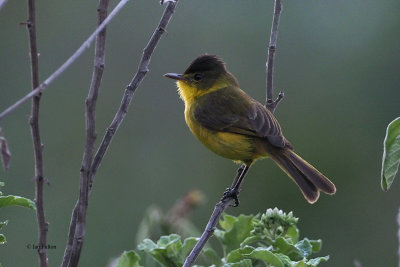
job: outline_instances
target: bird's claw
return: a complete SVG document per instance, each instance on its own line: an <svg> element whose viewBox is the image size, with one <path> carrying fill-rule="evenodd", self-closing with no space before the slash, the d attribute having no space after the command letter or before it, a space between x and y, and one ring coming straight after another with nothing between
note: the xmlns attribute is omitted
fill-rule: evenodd
<svg viewBox="0 0 400 267"><path fill-rule="evenodd" d="M221 197L221 201L225 200L229 198L234 200L234 202L232 206L235 207L239 206L240 202L238 198L239 192L238 190L230 188L227 188L224 193L222 199Z"/></svg>

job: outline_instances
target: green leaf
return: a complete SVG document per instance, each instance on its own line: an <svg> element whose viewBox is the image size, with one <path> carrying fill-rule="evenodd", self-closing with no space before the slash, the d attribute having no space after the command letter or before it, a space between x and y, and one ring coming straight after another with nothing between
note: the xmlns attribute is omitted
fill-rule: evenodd
<svg viewBox="0 0 400 267"><path fill-rule="evenodd" d="M286 255L280 253L276 253L275 256L277 256L282 262L284 266L285 267L292 267L293 265L293 263L291 259Z"/></svg>
<svg viewBox="0 0 400 267"><path fill-rule="evenodd" d="M319 257L312 259L311 259L306 262L308 267L313 267L317 266L320 262L328 261L329 260L329 256L324 256L326 257Z"/></svg>
<svg viewBox="0 0 400 267"><path fill-rule="evenodd" d="M231 230L234 224L234 223L238 221L238 218L234 216L229 215L224 213L223 215L223 219L222 219L219 221L220 225L221 226L223 230L227 231Z"/></svg>
<svg viewBox="0 0 400 267"><path fill-rule="evenodd" d="M149 239L147 239L143 240L138 246L138 249L141 250L148 252L150 252L158 246L153 242L153 241Z"/></svg>
<svg viewBox="0 0 400 267"><path fill-rule="evenodd" d="M17 206L26 207L31 209L36 210L36 206L34 202L32 200L22 197L10 195L6 196L0 196L0 208L8 206L16 205Z"/></svg>
<svg viewBox="0 0 400 267"><path fill-rule="evenodd" d="M182 265L183 263L181 255L182 248L182 244L180 236L175 234L171 234L170 236L164 236L160 238L159 242L157 242L158 245L160 241L160 243L165 246L166 252L166 256L170 259L175 263L179 263L179 265ZM159 247L163 248L162 246ZM168 237L170 238L165 238Z"/></svg>
<svg viewBox="0 0 400 267"><path fill-rule="evenodd" d="M254 251L254 248L250 246L244 246L246 247L236 249L231 251L226 257L226 262L229 263L233 263L238 262L247 257L248 257L249 254Z"/></svg>
<svg viewBox="0 0 400 267"><path fill-rule="evenodd" d="M320 257L308 260L306 259L304 259L298 262L294 262L294 267L314 267L318 266L321 262L326 261L329 259L329 256L324 256L326 257Z"/></svg>
<svg viewBox="0 0 400 267"><path fill-rule="evenodd" d="M178 262L179 253L182 247L180 236L175 234L172 234L168 236L162 236L157 242L157 247L152 254L154 257L166 266L170 266L173 267L177 265L178 265L179 260Z"/></svg>
<svg viewBox="0 0 400 267"><path fill-rule="evenodd" d="M4 235L2 234L0 234L0 245L1 245L6 243L6 239Z"/></svg>
<svg viewBox="0 0 400 267"><path fill-rule="evenodd" d="M239 262L235 263L227 263L221 266L224 267L253 267L252 263L250 259L244 259Z"/></svg>
<svg viewBox="0 0 400 267"><path fill-rule="evenodd" d="M228 253L233 250L239 248L241 243L249 236L251 231L253 228L252 221L254 216L250 215L250 216L241 215L236 218L232 216L224 216L224 221L220 224L225 230L225 232L221 231L219 233L218 238L220 238L223 245L226 253ZM235 218L235 220L231 218Z"/></svg>
<svg viewBox="0 0 400 267"><path fill-rule="evenodd" d="M304 238L304 239L300 241L295 245L299 250L301 253L302 258L308 258L312 253L312 246L310 242L307 238Z"/></svg>
<svg viewBox="0 0 400 267"><path fill-rule="evenodd" d="M157 244L153 242L153 241L149 239L144 239L138 246L138 250L141 251L147 252L149 254L158 262L164 266L172 266L170 260L164 255L167 254L163 252L163 249L159 249Z"/></svg>
<svg viewBox="0 0 400 267"><path fill-rule="evenodd" d="M283 254L289 257L293 261L298 261L304 258L308 258L313 252L318 252L321 248L321 240L310 240L307 238L304 239L295 244L291 243L291 239L281 238L283 237L278 237L274 243L273 246L278 252Z"/></svg>
<svg viewBox="0 0 400 267"><path fill-rule="evenodd" d="M316 240L309 240L312 246L312 251L313 253L317 253L320 252L320 251L322 247L322 240L320 239Z"/></svg>
<svg viewBox="0 0 400 267"><path fill-rule="evenodd" d="M263 242L268 241L268 244L273 242L272 241L272 240L267 238L267 237L257 234L252 234L243 241L240 245L240 247L245 247L243 246L258 242ZM269 240L266 240L267 239Z"/></svg>
<svg viewBox="0 0 400 267"><path fill-rule="evenodd" d="M155 243L149 239L145 239L138 246L138 251L143 251L149 254L158 262L163 266L168 267L182 266L186 257L188 253L194 246L196 242L196 238L189 238L185 240L184 244L182 244L180 236L176 234L172 234L167 236L163 236Z"/></svg>
<svg viewBox="0 0 400 267"><path fill-rule="evenodd" d="M281 259L273 253L266 248L264 248L260 247L255 249L250 253L246 255L244 255L248 258L261 260L267 264L273 265L275 267L285 267L285 266Z"/></svg>
<svg viewBox="0 0 400 267"><path fill-rule="evenodd" d="M296 264L292 266L297 267L308 267L308 265L303 261L305 260L302 260L300 261L296 263L297 262L293 263Z"/></svg>
<svg viewBox="0 0 400 267"><path fill-rule="evenodd" d="M287 231L286 236L291 239L293 243L297 243L299 238L299 232L298 228L294 225L293 225L289 227Z"/></svg>
<svg viewBox="0 0 400 267"><path fill-rule="evenodd" d="M124 251L119 258L116 267L141 267L139 263L140 259L140 257L136 252L132 251Z"/></svg>
<svg viewBox="0 0 400 267"><path fill-rule="evenodd" d="M291 241L282 237L278 237L275 241L273 245L274 249L278 252L287 256L292 260L300 260L304 258L301 249L297 247L297 244L295 245L290 242Z"/></svg>
<svg viewBox="0 0 400 267"><path fill-rule="evenodd" d="M397 173L399 167L400 159L400 117L392 121L388 126L386 131L386 135L384 141L384 149L382 162L381 181L381 186L384 191L389 190Z"/></svg>
<svg viewBox="0 0 400 267"><path fill-rule="evenodd" d="M206 259L209 264L216 266L221 266L222 262L220 257L218 256L217 252L213 249L208 247L208 248L203 249L202 256L202 257Z"/></svg>
<svg viewBox="0 0 400 267"><path fill-rule="evenodd" d="M8 220L7 220L3 222L0 222L0 229L4 226L8 224Z"/></svg>
<svg viewBox="0 0 400 267"><path fill-rule="evenodd" d="M175 242L180 241L180 236L176 234L170 234L172 235L165 236L161 236L159 240L157 241L157 245L160 247L165 248L172 244L177 243Z"/></svg>

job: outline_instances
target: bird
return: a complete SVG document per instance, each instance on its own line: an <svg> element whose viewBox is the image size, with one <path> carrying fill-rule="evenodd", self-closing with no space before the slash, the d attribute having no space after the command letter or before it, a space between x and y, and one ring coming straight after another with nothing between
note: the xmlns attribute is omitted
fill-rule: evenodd
<svg viewBox="0 0 400 267"><path fill-rule="evenodd" d="M306 200L311 204L317 201L321 191L330 195L335 194L337 188L329 179L310 164L294 152L294 147L284 136L279 122L271 111L259 102L248 95L240 87L238 81L227 69L226 64L219 56L208 54L202 54L196 58L182 74L174 73L165 73L165 77L176 80L179 94L185 105L184 116L187 125L195 137L201 141L206 147L218 155L232 160L237 163L242 163L242 167L238 170L238 174L232 186L225 191L224 197L234 196L236 207L239 203L237 197L240 190L240 185L247 171L255 161L265 158L270 158L297 184Z"/></svg>

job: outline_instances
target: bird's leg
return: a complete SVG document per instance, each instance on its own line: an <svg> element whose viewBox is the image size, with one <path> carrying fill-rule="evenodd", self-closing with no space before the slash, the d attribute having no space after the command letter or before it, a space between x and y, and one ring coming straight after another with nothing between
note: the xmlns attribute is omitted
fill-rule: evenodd
<svg viewBox="0 0 400 267"><path fill-rule="evenodd" d="M237 169L237 173L235 178L230 188L236 187L235 186L240 176L243 171L243 170L246 166L245 164L241 164L239 168Z"/></svg>
<svg viewBox="0 0 400 267"><path fill-rule="evenodd" d="M249 168L249 166L243 164L243 165L240 166L237 172L237 174L231 187L226 189L221 200L224 200L228 198L232 198L234 199L234 203L233 206L236 207L239 205L239 201L238 196L240 192L240 187L243 180Z"/></svg>

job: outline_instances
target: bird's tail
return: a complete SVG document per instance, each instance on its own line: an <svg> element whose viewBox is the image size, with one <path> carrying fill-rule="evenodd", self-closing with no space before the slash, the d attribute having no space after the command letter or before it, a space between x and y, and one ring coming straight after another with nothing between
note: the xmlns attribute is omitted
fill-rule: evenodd
<svg viewBox="0 0 400 267"><path fill-rule="evenodd" d="M334 184L325 176L321 173L315 168L290 149L281 149L276 153L270 154L272 158L279 166L283 171L289 175L300 188L304 196L309 203L313 203L317 201L319 197L319 191L329 194L335 194L336 188Z"/></svg>

